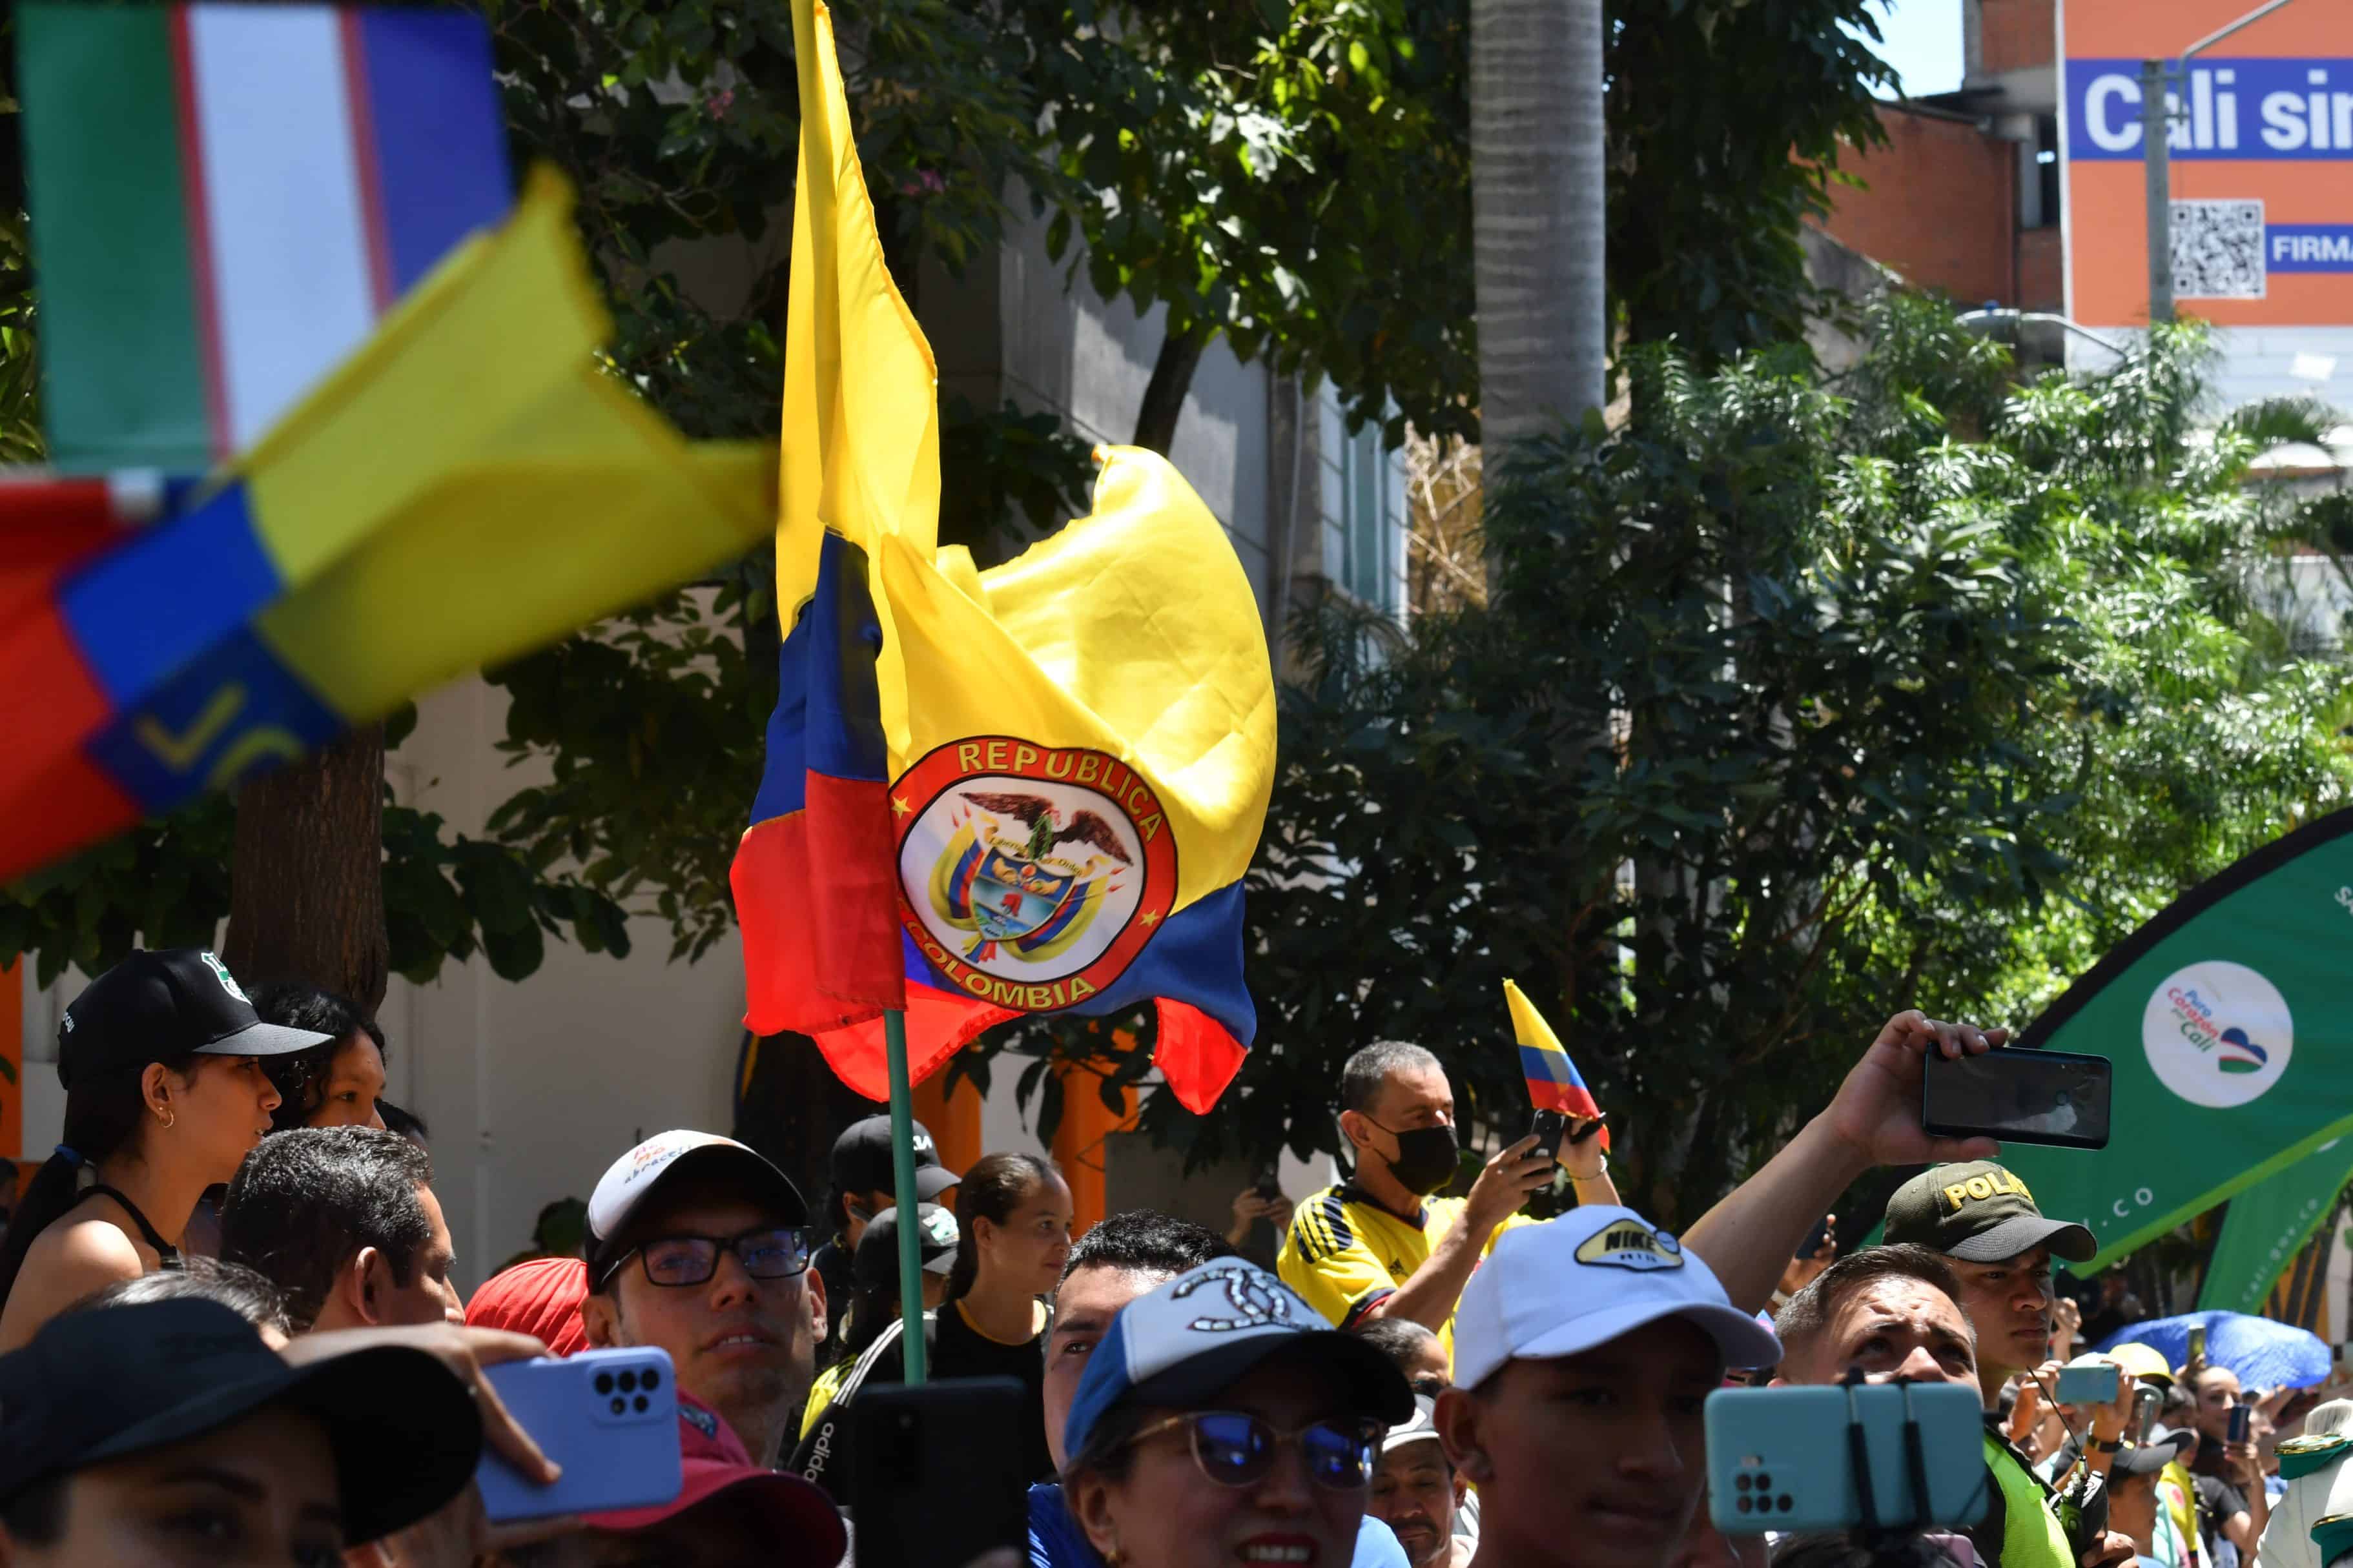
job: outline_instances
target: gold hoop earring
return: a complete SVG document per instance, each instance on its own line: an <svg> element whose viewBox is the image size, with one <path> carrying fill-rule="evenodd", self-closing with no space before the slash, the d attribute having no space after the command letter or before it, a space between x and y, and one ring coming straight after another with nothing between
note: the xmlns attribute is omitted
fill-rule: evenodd
<svg viewBox="0 0 2353 1568"><path fill-rule="evenodd" d="M167 1131L176 1126L176 1112L167 1114L163 1110L159 1109L157 1115L163 1128Z"/></svg>

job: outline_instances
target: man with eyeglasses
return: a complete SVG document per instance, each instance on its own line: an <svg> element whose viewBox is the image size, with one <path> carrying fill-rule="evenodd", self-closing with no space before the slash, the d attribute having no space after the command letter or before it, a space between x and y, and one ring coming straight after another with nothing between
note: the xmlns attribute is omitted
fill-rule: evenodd
<svg viewBox="0 0 2353 1568"><path fill-rule="evenodd" d="M598 1183L588 1204L586 1256L590 1292L580 1313L591 1346L657 1346L671 1356L680 1390L719 1412L762 1467L776 1467L812 1383L815 1345L825 1333L827 1306L822 1279L810 1270L807 1208L799 1193L776 1166L741 1142L707 1133L674 1130L649 1139L616 1161Z"/></svg>

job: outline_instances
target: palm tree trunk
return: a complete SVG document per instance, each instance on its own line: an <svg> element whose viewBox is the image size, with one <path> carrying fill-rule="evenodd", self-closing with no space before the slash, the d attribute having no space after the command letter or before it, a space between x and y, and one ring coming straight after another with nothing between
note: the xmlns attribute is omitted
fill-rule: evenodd
<svg viewBox="0 0 2353 1568"><path fill-rule="evenodd" d="M1604 402L1607 342L1604 278L1603 0L1472 0L1471 92L1476 291L1483 468L1496 475L1512 442L1580 416Z"/></svg>

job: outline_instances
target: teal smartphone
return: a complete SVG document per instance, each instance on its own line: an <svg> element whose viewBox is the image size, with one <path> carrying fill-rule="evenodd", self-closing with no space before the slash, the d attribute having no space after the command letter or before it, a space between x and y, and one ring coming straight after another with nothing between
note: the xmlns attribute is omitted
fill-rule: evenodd
<svg viewBox="0 0 2353 1568"><path fill-rule="evenodd" d="M1712 1518L1725 1534L1967 1526L1981 1519L1989 1504L1980 1398L1973 1384L1894 1384L1717 1390L1704 1407ZM1918 1465L1914 1465L1907 1423L1917 1434ZM1915 1504L1915 1476L1923 1478L1926 1497ZM1861 1427L1860 1456L1851 1427Z"/></svg>
<svg viewBox="0 0 2353 1568"><path fill-rule="evenodd" d="M2054 1394L2058 1403L2073 1405L2103 1405L2113 1403L2116 1399L2120 1386L2118 1367L2104 1365L2065 1366L2061 1369L2055 1381Z"/></svg>

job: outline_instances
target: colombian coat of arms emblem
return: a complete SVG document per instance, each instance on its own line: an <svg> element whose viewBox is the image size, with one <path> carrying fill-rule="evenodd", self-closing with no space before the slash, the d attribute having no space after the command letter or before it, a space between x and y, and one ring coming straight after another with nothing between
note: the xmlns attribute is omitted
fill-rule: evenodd
<svg viewBox="0 0 2353 1568"><path fill-rule="evenodd" d="M1176 847L1155 790L1131 768L1101 752L1041 746L1010 737L976 737L939 746L902 774L890 794L899 835L902 914L910 934L933 965L967 994L1005 1006L1032 1011L1071 1006L1107 986L1126 968L1167 914L1176 894Z"/></svg>

